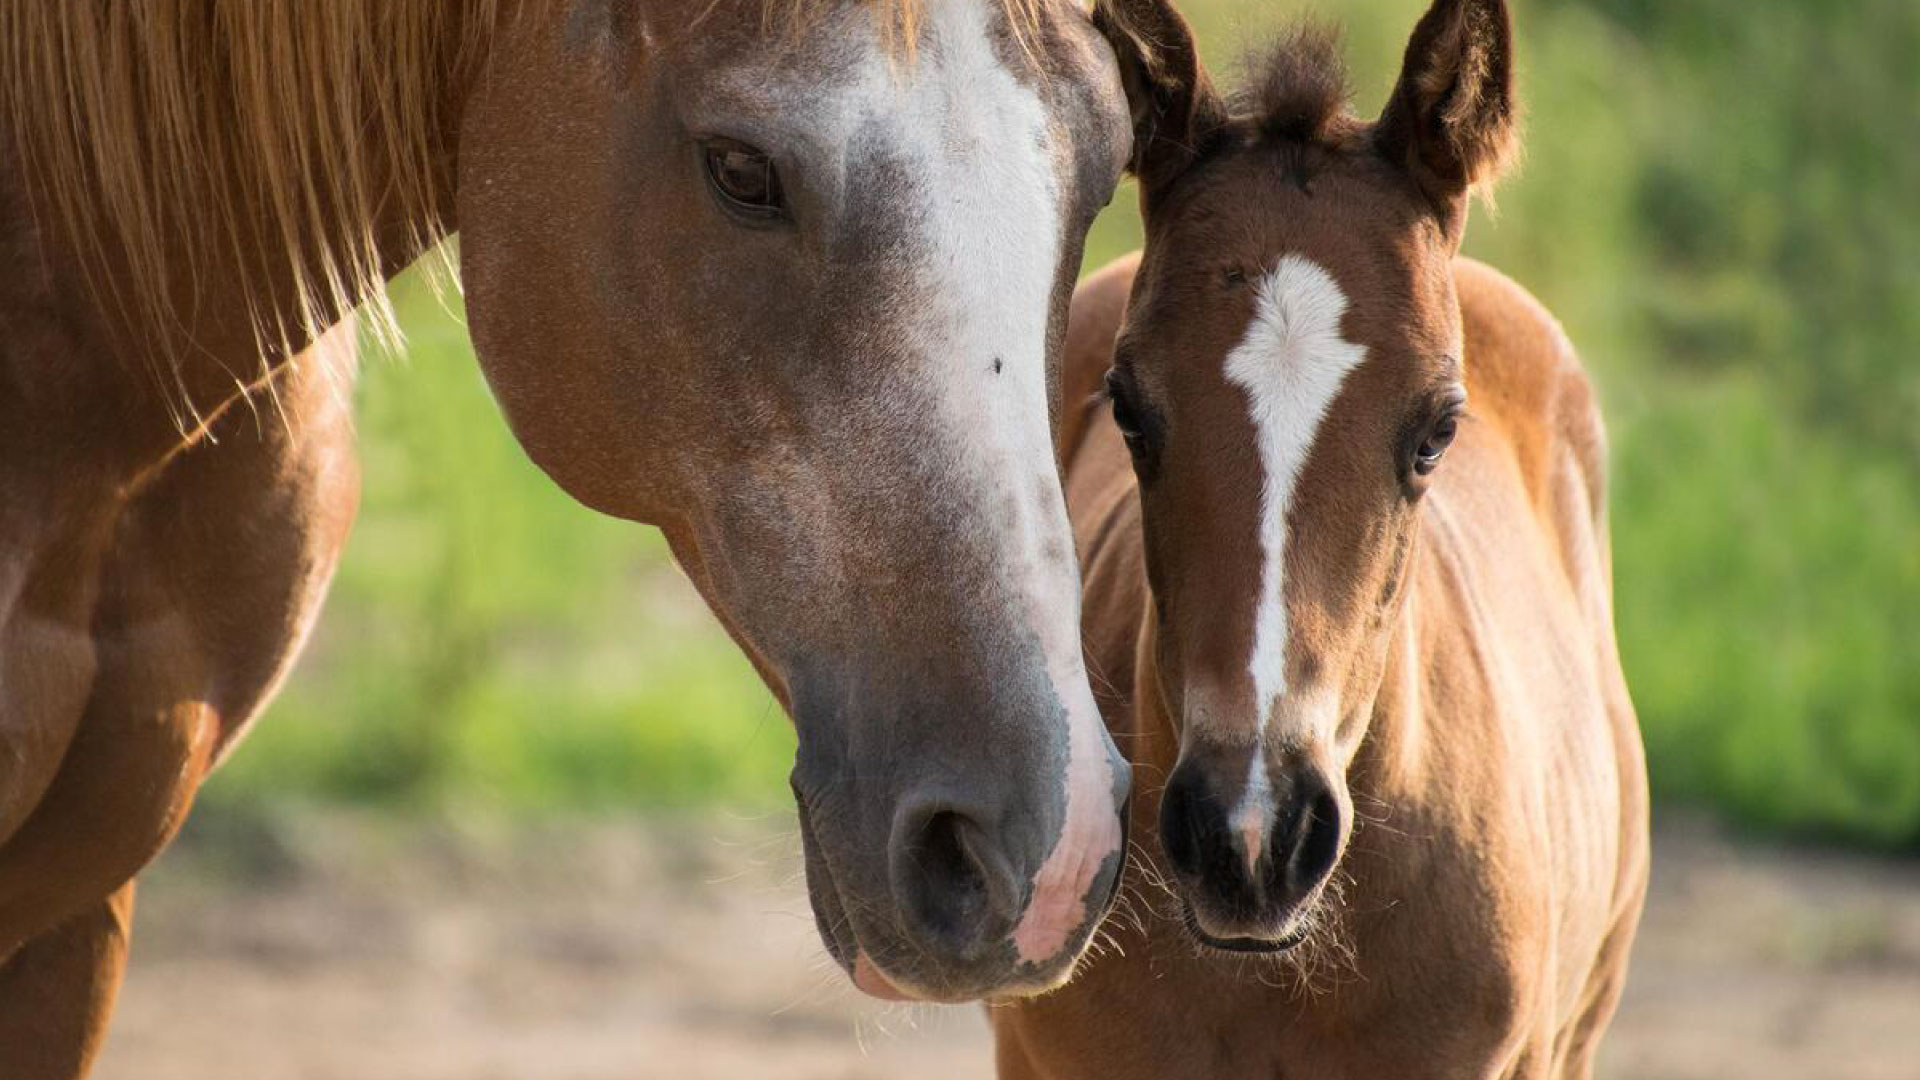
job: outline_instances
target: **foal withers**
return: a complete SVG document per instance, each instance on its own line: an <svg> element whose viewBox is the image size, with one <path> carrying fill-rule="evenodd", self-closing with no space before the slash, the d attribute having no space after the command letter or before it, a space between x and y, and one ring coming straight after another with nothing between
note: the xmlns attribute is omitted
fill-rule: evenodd
<svg viewBox="0 0 1920 1080"><path fill-rule="evenodd" d="M1641 748L1613 642L1600 423L1585 377L1553 318L1514 283L1457 255L1470 189L1491 180L1513 146L1509 15L1499 0L1439 0L1414 32L1398 87L1377 124L1349 117L1330 38L1301 33L1274 54L1254 90L1231 103L1213 95L1183 22L1159 0L1116 0L1100 13L1133 98L1147 242L1143 258L1101 272L1075 296L1065 390L1088 401L1103 381L1116 424L1082 412L1064 427L1070 505L1085 579L1089 667L1114 688L1101 705L1140 777L1135 835L1161 837L1148 878L1165 878L1171 899L1140 890L1142 926L1111 925L1117 946L1059 994L993 1012L1003 1077L1585 1077L1617 998L1646 880L1645 791Z"/></svg>

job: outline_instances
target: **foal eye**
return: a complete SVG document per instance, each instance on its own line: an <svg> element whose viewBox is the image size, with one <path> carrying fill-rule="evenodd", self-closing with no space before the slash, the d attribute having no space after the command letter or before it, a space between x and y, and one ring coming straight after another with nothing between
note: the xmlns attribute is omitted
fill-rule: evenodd
<svg viewBox="0 0 1920 1080"><path fill-rule="evenodd" d="M1413 465L1414 471L1420 475L1428 475L1434 471L1445 452L1453 441L1457 432L1458 418L1452 412L1441 416L1433 425L1416 450Z"/></svg>
<svg viewBox="0 0 1920 1080"><path fill-rule="evenodd" d="M788 209L785 195L777 169L770 156L756 147L730 139L712 138L702 145L707 177L715 193L729 211L746 218L761 221L775 220L786 216Z"/></svg>
<svg viewBox="0 0 1920 1080"><path fill-rule="evenodd" d="M1141 419L1132 401L1124 380L1117 372L1110 370L1104 379L1104 392L1109 401L1115 423L1130 451L1138 456L1144 449L1145 441Z"/></svg>

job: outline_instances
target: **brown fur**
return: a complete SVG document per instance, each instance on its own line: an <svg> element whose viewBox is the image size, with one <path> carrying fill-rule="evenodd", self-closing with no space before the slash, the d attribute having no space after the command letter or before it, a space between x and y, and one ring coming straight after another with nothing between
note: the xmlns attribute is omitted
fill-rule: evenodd
<svg viewBox="0 0 1920 1080"><path fill-rule="evenodd" d="M1586 1078L1621 988L1648 875L1643 755L1612 632L1602 428L1588 381L1555 320L1517 284L1455 252L1469 185L1487 181L1514 139L1508 130L1462 132L1448 143L1472 160L1407 156L1404 132L1434 117L1431 103L1376 127L1338 118L1309 141L1242 111L1214 151L1173 167L1146 205L1147 249L1091 276L1075 295L1065 385L1086 391L1112 366L1134 413L1152 411L1161 437L1132 452L1088 397L1064 426L1068 498L1085 585L1084 624L1090 667L1113 687L1098 700L1138 773L1130 901L1106 926L1114 947L1058 994L991 1010L1000 1075L1008 1080L1171 1080L1230 1076ZM1243 282L1284 254L1310 258L1338 281L1350 302L1341 332L1368 351L1335 397L1294 492L1286 579L1289 691L1278 700L1263 749L1276 791L1310 773L1329 775L1339 797L1340 855L1327 881L1258 912L1222 907L1167 851L1169 779L1198 771L1232 804L1254 739L1243 671L1260 564L1254 519L1260 483L1245 395L1219 369L1251 319ZM1437 387L1464 386L1469 417L1430 478L1391 474L1397 431ZM1503 4L1439 0L1409 53L1409 68L1430 71L1460 39L1433 30L1466 7L1473 26L1504 24ZM1331 695L1339 711L1319 724L1288 710L1291 696ZM1265 957L1223 953L1195 939L1218 940L1296 944ZM1511 125L1510 101L1478 110L1479 122ZM1288 173L1289 160L1312 165L1304 189Z"/></svg>

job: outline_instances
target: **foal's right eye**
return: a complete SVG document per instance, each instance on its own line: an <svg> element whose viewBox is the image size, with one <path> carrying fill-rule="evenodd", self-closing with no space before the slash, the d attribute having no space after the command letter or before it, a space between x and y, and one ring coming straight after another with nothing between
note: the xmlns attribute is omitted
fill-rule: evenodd
<svg viewBox="0 0 1920 1080"><path fill-rule="evenodd" d="M1457 431L1457 416L1448 413L1437 420L1416 450L1413 466L1415 472L1420 475L1430 475L1437 467L1441 458L1454 439Z"/></svg>

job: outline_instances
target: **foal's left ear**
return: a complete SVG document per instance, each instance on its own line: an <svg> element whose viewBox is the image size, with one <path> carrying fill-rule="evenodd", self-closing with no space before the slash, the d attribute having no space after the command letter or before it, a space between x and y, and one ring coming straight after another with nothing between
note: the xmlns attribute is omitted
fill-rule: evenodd
<svg viewBox="0 0 1920 1080"><path fill-rule="evenodd" d="M1511 18L1505 0L1436 0L1416 28L1409 43L1398 82L1376 128L1375 138L1383 153L1404 166L1441 211L1448 234L1458 240L1469 192L1496 179L1518 147L1513 83Z"/></svg>
<svg viewBox="0 0 1920 1080"><path fill-rule="evenodd" d="M1208 142L1226 122L1226 110L1202 64L1191 29L1170 0L1095 0L1091 19L1114 50L1133 120L1135 145L1128 169L1139 179L1144 200L1150 206L1205 152Z"/></svg>

